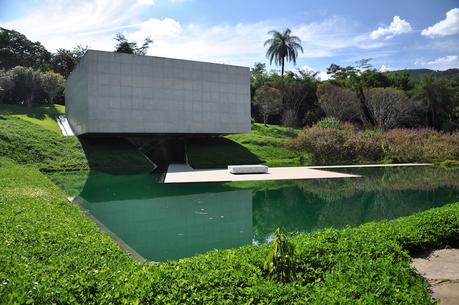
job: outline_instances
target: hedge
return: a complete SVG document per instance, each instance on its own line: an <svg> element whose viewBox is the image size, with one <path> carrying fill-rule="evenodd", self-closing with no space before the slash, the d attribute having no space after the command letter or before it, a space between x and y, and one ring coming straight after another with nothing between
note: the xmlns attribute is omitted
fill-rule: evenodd
<svg viewBox="0 0 459 305"><path fill-rule="evenodd" d="M0 303L19 304L212 304L432 304L426 282L410 268L408 251L412 252L425 248L459 244L459 202L396 220L378 223L369 223L355 228L331 229L291 237L296 253L297 279L290 283L278 283L265 278L262 269L263 263L271 248L270 244L258 246L246 246L238 249L216 250L193 257L164 263L160 265L138 263L124 252L74 205L67 201L64 194L36 169L29 167L8 166L0 169Z"/></svg>

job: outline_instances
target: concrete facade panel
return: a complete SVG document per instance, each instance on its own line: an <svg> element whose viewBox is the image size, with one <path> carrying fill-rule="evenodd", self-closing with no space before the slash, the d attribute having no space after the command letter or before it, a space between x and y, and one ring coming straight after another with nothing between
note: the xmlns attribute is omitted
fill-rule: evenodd
<svg viewBox="0 0 459 305"><path fill-rule="evenodd" d="M250 99L249 68L147 56L142 56L89 50L67 80L66 89L66 110L69 122L76 134L95 133L202 133L219 134L250 132Z"/></svg>

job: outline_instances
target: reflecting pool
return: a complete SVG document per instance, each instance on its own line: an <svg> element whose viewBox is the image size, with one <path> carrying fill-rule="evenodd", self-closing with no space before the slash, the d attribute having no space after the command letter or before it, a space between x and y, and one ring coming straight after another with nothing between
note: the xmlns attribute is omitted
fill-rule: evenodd
<svg viewBox="0 0 459 305"><path fill-rule="evenodd" d="M409 167L346 168L331 170L347 173L362 175L362 178L217 183L161 184L157 175L112 175L100 172L50 173L50 178L110 231L146 259L160 261L192 256L213 249L233 248L253 243L257 244L268 242L277 226L289 232L302 233L332 227L354 226L367 222L400 217L459 200L459 171L447 170L429 166L413 166Z"/></svg>

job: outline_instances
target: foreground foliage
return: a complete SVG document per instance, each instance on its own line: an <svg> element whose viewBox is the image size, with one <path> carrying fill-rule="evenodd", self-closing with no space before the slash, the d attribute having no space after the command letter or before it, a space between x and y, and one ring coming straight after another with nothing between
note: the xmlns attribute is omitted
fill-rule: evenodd
<svg viewBox="0 0 459 305"><path fill-rule="evenodd" d="M381 162L389 163L420 162L438 163L447 160L459 160L459 132L446 133L428 129L394 129L384 132L377 130L359 130L348 123L338 124L331 124L333 120L328 119L310 128L304 129L298 136L287 145L290 149L301 153L306 151L312 153L315 162L321 164L348 163Z"/></svg>
<svg viewBox="0 0 459 305"><path fill-rule="evenodd" d="M459 245L459 202L393 221L367 224L354 228L332 229L296 236L291 239L295 249L296 278L292 283L278 283L267 279L262 267L272 245L248 246L237 249L217 251L160 265L137 263L121 250L104 234L74 205L67 202L65 195L36 169L10 166L0 168L0 303L73 304L145 303L150 304L202 304L206 303L221 304L314 304L333 303L356 304L431 304L427 284L410 269L408 251L416 251L423 248Z"/></svg>

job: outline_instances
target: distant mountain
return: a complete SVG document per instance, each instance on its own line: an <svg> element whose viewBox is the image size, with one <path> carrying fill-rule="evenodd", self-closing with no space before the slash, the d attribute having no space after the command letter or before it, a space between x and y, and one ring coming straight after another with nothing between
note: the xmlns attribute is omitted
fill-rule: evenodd
<svg viewBox="0 0 459 305"><path fill-rule="evenodd" d="M429 74L433 74L438 77L444 77L450 79L454 79L459 80L459 69L457 68L454 68L442 71L427 69L412 69L396 70L392 72L408 72L410 75L410 77L417 80L421 78L422 75Z"/></svg>

